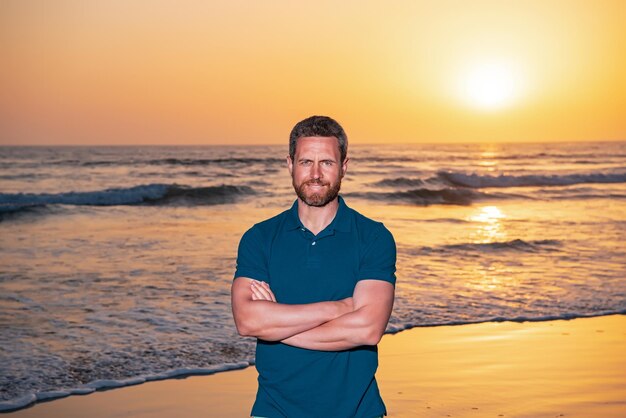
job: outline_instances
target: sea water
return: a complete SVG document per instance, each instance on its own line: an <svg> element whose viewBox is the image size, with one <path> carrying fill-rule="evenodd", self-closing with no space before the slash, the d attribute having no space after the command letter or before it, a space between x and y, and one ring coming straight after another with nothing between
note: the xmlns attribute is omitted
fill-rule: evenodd
<svg viewBox="0 0 626 418"><path fill-rule="evenodd" d="M250 226L289 208L295 197L286 165L287 146L156 147L0 147L0 410L15 409L35 401L159 379L245 367L254 362L254 339L238 337L232 318L229 298L239 238ZM398 251L396 299L388 333L413 327L509 320L519 321L582 317L626 312L626 142L565 144L353 145L341 192L350 207L385 224L395 236Z"/></svg>

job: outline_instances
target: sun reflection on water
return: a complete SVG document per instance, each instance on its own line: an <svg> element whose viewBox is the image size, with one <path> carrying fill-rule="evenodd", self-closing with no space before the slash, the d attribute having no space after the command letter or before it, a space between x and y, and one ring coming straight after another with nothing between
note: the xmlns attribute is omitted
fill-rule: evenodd
<svg viewBox="0 0 626 418"><path fill-rule="evenodd" d="M496 171L499 163L498 160L498 153L495 149L490 147L490 148L483 151L479 154L478 159L475 164L480 167L489 172L493 172Z"/></svg>
<svg viewBox="0 0 626 418"><path fill-rule="evenodd" d="M507 241L508 232L503 221L507 216L501 209L496 206L484 206L477 209L475 213L470 215L467 219L475 223L476 227L470 233L470 242L474 244L488 244ZM515 283L515 277L512 273L510 267L497 261L496 263L483 261L475 265L470 275L470 279L465 284L466 288L477 289L486 292L507 292L503 290ZM512 307L516 303L511 303Z"/></svg>
<svg viewBox="0 0 626 418"><path fill-rule="evenodd" d="M501 221L506 217L498 207L494 206L485 206L480 208L478 213L469 216L469 220L478 223L477 229L471 232L470 233L470 242L477 244L482 244L500 241L506 238L507 234Z"/></svg>

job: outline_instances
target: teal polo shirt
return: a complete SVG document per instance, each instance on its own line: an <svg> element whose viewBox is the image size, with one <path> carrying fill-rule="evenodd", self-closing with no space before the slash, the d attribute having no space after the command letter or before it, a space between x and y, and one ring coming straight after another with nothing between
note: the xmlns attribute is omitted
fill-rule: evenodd
<svg viewBox="0 0 626 418"><path fill-rule="evenodd" d="M382 280L395 284L396 247L392 234L379 222L374 221L349 208L340 195L338 210L332 222L316 236L304 226L298 217L298 201L288 210L255 225L244 234L239 245L235 277L245 277L268 282L279 303L299 304L338 300L351 297L358 281L366 279ZM270 418L285 417L296 418L319 417L354 418L371 418L387 414L374 376L378 365L377 346L362 346L342 351L323 351L303 349L281 343L257 339L256 366L259 374L257 396L250 415Z"/></svg>

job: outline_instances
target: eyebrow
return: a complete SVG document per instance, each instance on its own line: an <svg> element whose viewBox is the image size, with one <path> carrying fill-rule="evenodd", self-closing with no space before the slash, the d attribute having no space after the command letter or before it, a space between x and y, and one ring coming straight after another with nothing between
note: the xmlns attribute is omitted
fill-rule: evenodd
<svg viewBox="0 0 626 418"><path fill-rule="evenodd" d="M336 162L336 160L331 158L325 158L318 161L323 162ZM303 157L304 158L300 158L296 161L300 162L313 161L312 159Z"/></svg>

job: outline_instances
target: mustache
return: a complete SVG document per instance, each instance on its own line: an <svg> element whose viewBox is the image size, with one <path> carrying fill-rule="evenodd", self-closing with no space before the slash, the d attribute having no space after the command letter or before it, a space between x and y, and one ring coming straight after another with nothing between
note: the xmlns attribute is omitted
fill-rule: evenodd
<svg viewBox="0 0 626 418"><path fill-rule="evenodd" d="M320 185L325 186L323 185L328 185L331 183L324 182L318 179L312 179L314 180L309 180L302 183L304 185Z"/></svg>

